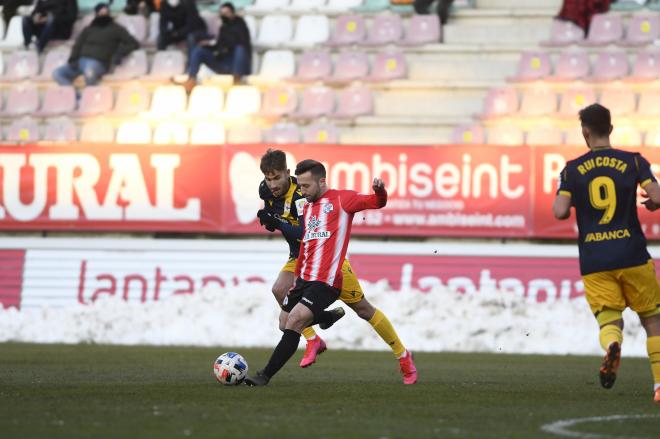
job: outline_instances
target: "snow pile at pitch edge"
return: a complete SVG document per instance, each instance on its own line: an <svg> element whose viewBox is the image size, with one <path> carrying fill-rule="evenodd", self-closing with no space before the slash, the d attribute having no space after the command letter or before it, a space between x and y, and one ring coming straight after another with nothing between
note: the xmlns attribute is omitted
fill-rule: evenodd
<svg viewBox="0 0 660 439"><path fill-rule="evenodd" d="M277 325L278 309L269 291L256 285L237 289L208 288L191 296L177 296L158 302L147 303L127 302L112 298L99 300L95 304L63 308L0 310L0 341L12 341L50 343L75 343L218 346L233 347L272 347L281 338ZM601 354L597 336L597 325L583 299L545 303L538 303L503 293L483 293L464 295L444 289L423 293L418 291L392 292L383 284L365 285L368 299L389 317L406 346L415 351L450 351L558 354ZM319 331L331 348L382 350L388 349L368 324L348 310L347 316L328 331ZM645 338L637 317L627 311L624 350L624 355L646 356Z"/></svg>

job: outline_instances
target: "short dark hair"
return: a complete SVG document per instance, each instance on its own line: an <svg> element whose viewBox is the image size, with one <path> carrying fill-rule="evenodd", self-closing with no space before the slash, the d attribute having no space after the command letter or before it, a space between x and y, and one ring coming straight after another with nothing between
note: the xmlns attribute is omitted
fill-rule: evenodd
<svg viewBox="0 0 660 439"><path fill-rule="evenodd" d="M226 3L221 4L221 8L226 8L230 9L232 13L235 13L235 8L233 4L234 3L228 2L224 2Z"/></svg>
<svg viewBox="0 0 660 439"><path fill-rule="evenodd" d="M590 132L597 136L607 136L610 134L611 126L611 112L605 107L597 103L588 106L580 111L579 115L582 126L588 128Z"/></svg>
<svg viewBox="0 0 660 439"><path fill-rule="evenodd" d="M261 157L260 168L264 174L269 173L275 171L286 171L287 169L286 156L284 152L280 150L268 149L265 154Z"/></svg>
<svg viewBox="0 0 660 439"><path fill-rule="evenodd" d="M325 166L321 163L315 160L310 159L306 159L298 163L295 170L295 175L297 176L303 174L307 172L311 172L312 176L316 178L326 178L326 171Z"/></svg>

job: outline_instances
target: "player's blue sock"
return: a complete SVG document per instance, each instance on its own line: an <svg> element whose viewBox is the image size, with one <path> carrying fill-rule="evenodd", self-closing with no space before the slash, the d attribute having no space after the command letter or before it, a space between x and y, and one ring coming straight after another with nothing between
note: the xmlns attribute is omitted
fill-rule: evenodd
<svg viewBox="0 0 660 439"><path fill-rule="evenodd" d="M300 334L295 331L286 328L283 332L282 338L274 350L269 362L263 370L263 374L270 378L272 378L286 363L294 354L297 349L300 337Z"/></svg>

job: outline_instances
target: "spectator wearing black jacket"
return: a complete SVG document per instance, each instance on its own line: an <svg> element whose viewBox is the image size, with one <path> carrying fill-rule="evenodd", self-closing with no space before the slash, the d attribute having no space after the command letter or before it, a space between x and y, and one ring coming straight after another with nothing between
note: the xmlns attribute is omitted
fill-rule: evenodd
<svg viewBox="0 0 660 439"><path fill-rule="evenodd" d="M116 23L110 15L109 6L105 3L100 3L95 6L95 17L89 26L85 28L77 38L71 52L68 63L56 69L53 73L53 79L60 85L71 85L79 75L84 75L86 85L97 85L102 77L115 66L119 65L128 54L139 47L138 41L122 26Z"/></svg>
<svg viewBox="0 0 660 439"><path fill-rule="evenodd" d="M200 15L195 0L168 0L161 2L160 9L159 36L158 35L157 46L158 50L164 50L171 44L178 43L185 40L188 46L189 55L199 40L207 39L208 35L206 23Z"/></svg>
<svg viewBox="0 0 660 439"><path fill-rule="evenodd" d="M437 7L437 11L440 21L443 25L447 23L450 11L451 6L454 0L437 0L438 4ZM419 14L428 14L431 5L435 0L415 0L413 5L416 13Z"/></svg>
<svg viewBox="0 0 660 439"><path fill-rule="evenodd" d="M32 4L32 0L0 0L0 6L2 6L2 14L4 21L6 30L12 17L16 15L17 9L21 6L28 6Z"/></svg>
<svg viewBox="0 0 660 439"><path fill-rule="evenodd" d="M24 44L27 49L35 36L37 40L37 49L40 54L49 42L54 39L66 39L70 38L73 26L78 14L78 9L77 0L37 0L33 11L31 15L23 18L23 27Z"/></svg>
<svg viewBox="0 0 660 439"><path fill-rule="evenodd" d="M184 85L189 92L196 83L196 77L202 65L206 65L215 72L221 74L230 74L234 76L234 81L239 82L242 76L251 74L252 47L249 30L244 19L236 14L235 9L232 3L223 3L220 9L220 15L222 22L215 45L204 45L209 41L202 41L192 51L189 57L188 78Z"/></svg>

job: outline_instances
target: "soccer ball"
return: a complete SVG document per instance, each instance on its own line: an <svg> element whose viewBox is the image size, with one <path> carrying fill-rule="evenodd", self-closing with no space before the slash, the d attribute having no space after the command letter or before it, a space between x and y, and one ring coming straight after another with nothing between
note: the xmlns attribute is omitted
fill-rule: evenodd
<svg viewBox="0 0 660 439"><path fill-rule="evenodd" d="M214 363L214 374L217 381L224 385L237 385L242 383L246 376L248 371L248 365L245 359L240 354L233 352L228 352L219 356Z"/></svg>

